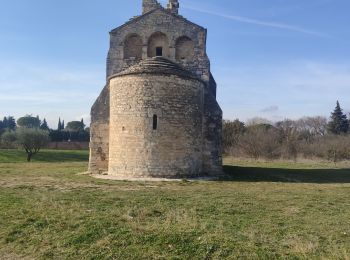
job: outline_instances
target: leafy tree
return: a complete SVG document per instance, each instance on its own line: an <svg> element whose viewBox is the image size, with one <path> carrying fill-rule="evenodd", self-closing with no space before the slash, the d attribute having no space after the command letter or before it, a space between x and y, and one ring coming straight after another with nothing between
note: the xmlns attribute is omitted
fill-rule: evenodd
<svg viewBox="0 0 350 260"><path fill-rule="evenodd" d="M67 141L69 138L69 133L65 131L57 130L51 130L49 134L51 141L56 142L60 142Z"/></svg>
<svg viewBox="0 0 350 260"><path fill-rule="evenodd" d="M2 135L5 130L5 125L4 127L3 121L0 120L0 137Z"/></svg>
<svg viewBox="0 0 350 260"><path fill-rule="evenodd" d="M22 117L17 120L17 124L19 127L30 128L40 128L41 122L38 116L36 117L31 116L29 115L24 116L26 117Z"/></svg>
<svg viewBox="0 0 350 260"><path fill-rule="evenodd" d="M83 131L84 131L85 125L82 121L70 121L72 122L68 122L67 125L65 129L68 131L76 132Z"/></svg>
<svg viewBox="0 0 350 260"><path fill-rule="evenodd" d="M26 152L27 154L27 161L30 162L33 156L39 152L41 148L45 146L49 141L49 135L47 131L37 129L25 128L21 128L16 131L16 135L18 144L20 144Z"/></svg>
<svg viewBox="0 0 350 260"><path fill-rule="evenodd" d="M4 117L2 123L4 129L7 129L8 125L8 121L7 117Z"/></svg>
<svg viewBox="0 0 350 260"><path fill-rule="evenodd" d="M1 122L0 125L1 125L0 128L0 132L2 127L3 130L10 130L14 131L16 128L16 123L14 117L10 116L6 117L4 117L3 121L0 121Z"/></svg>
<svg viewBox="0 0 350 260"><path fill-rule="evenodd" d="M89 132L88 132L84 130L85 131L81 131L77 132L75 139L71 139L79 142L88 142L90 138L90 136Z"/></svg>
<svg viewBox="0 0 350 260"><path fill-rule="evenodd" d="M1 137L1 143L7 148L11 148L13 147L15 142L17 138L16 139L16 135L14 131L7 131L3 133Z"/></svg>
<svg viewBox="0 0 350 260"><path fill-rule="evenodd" d="M63 119L61 126L61 130L64 130L65 128L65 121Z"/></svg>
<svg viewBox="0 0 350 260"><path fill-rule="evenodd" d="M329 123L328 124L328 130L332 133L338 135L342 134L343 133L347 133L347 132L349 128L349 122L346 115L343 112L338 101L335 108L331 115L331 119Z"/></svg>
<svg viewBox="0 0 350 260"><path fill-rule="evenodd" d="M41 130L49 131L50 130L47 123L46 119L44 117L44 119L40 127Z"/></svg>
<svg viewBox="0 0 350 260"><path fill-rule="evenodd" d="M13 131L16 129L16 122L14 117L10 116L8 116L7 119L7 129Z"/></svg>

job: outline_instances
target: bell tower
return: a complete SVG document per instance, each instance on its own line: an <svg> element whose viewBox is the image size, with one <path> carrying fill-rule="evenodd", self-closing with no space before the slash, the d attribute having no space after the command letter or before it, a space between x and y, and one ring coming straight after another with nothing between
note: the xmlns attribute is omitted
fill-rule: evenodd
<svg viewBox="0 0 350 260"><path fill-rule="evenodd" d="M160 7L160 4L155 0L143 0L142 5L142 14L148 13L149 12Z"/></svg>
<svg viewBox="0 0 350 260"><path fill-rule="evenodd" d="M178 14L179 8L179 1L177 0L169 0L169 2L167 6L167 9L171 11L172 13L177 14Z"/></svg>

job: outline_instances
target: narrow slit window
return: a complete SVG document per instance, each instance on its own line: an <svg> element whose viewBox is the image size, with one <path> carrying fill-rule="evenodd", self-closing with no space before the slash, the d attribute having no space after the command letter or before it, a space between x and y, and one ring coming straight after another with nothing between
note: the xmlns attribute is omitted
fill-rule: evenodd
<svg viewBox="0 0 350 260"><path fill-rule="evenodd" d="M157 130L158 124L158 119L157 115L153 115L153 130Z"/></svg>
<svg viewBox="0 0 350 260"><path fill-rule="evenodd" d="M163 48L161 47L156 47L156 56L163 56Z"/></svg>

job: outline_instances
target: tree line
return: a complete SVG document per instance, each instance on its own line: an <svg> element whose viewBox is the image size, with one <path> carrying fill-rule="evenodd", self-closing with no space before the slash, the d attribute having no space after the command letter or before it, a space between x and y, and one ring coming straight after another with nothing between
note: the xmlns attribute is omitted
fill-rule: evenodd
<svg viewBox="0 0 350 260"><path fill-rule="evenodd" d="M49 132L48 133L51 141L56 142L74 141L75 142L88 142L90 138L90 130L85 125L85 124L82 118L81 121L74 121L68 122L66 126L64 120L62 122L60 117L58 123L57 129L53 129L49 128L48 124L45 118L42 121L39 116L33 117L35 116L28 115L19 118L17 122L13 116L4 117L4 119L0 121L0 136L7 132L14 132L18 129L22 128L33 129L38 129Z"/></svg>
<svg viewBox="0 0 350 260"><path fill-rule="evenodd" d="M52 141L55 142L68 142L72 141L77 142L89 142L90 138L90 128L86 127L84 122L82 118L81 121L73 121L69 122L65 126L65 122L59 118L57 129L54 130L50 129L50 136Z"/></svg>
<svg viewBox="0 0 350 260"><path fill-rule="evenodd" d="M329 119L320 116L312 117L306 117L296 120L291 120L287 119L274 123L262 118L254 118L245 123L238 120L231 121L225 120L223 124L223 146L225 154L237 157L247 157L257 159L261 158L268 159L291 159L295 160L299 157L309 159L313 159L317 158L330 160L336 163L341 160L350 160L350 123L349 119L343 111L338 101L336 106Z"/></svg>
<svg viewBox="0 0 350 260"><path fill-rule="evenodd" d="M254 118L245 123L237 119L233 121L224 120L223 125L223 147L225 155L231 155L237 157L247 157L257 159L261 158L272 159L292 159L296 160L299 157L312 159L317 158L332 160L334 162L350 159L350 120L343 111L338 101L336 106L329 119L320 116L314 117L307 117L296 120L291 120L287 119L274 123L262 118ZM50 129L45 118L42 120L37 116L26 115L20 118L16 121L14 117L9 116L0 121L0 147L7 148L12 148L20 146L24 148L28 155L28 160L50 141L56 142L71 141L83 141L88 142L90 138L90 129L85 127L84 121L73 121L66 123L59 117L57 129Z"/></svg>
<svg viewBox="0 0 350 260"><path fill-rule="evenodd" d="M10 116L6 117L2 120L0 120L0 147L5 148L14 148L21 147L27 152L27 160L31 161L32 156L38 153L42 147L45 147L50 141L57 142L71 141L74 142L88 142L90 138L89 128L86 128L83 119L80 121L71 121L65 126L64 121L59 120L57 129L50 129L45 118L42 120L37 116L26 115L26 116L20 118L16 121L14 117Z"/></svg>

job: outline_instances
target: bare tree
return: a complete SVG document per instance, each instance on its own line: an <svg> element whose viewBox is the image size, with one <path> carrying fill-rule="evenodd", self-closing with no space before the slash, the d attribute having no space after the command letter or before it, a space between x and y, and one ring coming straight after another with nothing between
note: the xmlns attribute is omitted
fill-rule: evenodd
<svg viewBox="0 0 350 260"><path fill-rule="evenodd" d="M300 134L300 132L298 131L296 122L292 120L286 119L286 120L276 123L276 126L278 130L279 134L279 139L281 146L281 155L286 158L291 158L296 159L298 154L298 142Z"/></svg>
<svg viewBox="0 0 350 260"><path fill-rule="evenodd" d="M223 123L223 141L224 151L226 152L233 148L233 147L237 146L239 138L242 136L246 129L245 124L237 119L234 121L224 120Z"/></svg>
<svg viewBox="0 0 350 260"><path fill-rule="evenodd" d="M260 125L256 127L250 127L245 134L241 137L239 141L239 145L243 152L247 155L255 159L259 159L260 157L264 157L270 159L278 158L280 155L279 149L280 145L278 141L278 135L276 131L273 127L266 127L266 125Z"/></svg>
<svg viewBox="0 0 350 260"><path fill-rule="evenodd" d="M263 124L268 125L272 125L273 123L269 120L264 118L258 117L253 117L255 118L248 119L246 122L246 126L260 125Z"/></svg>

